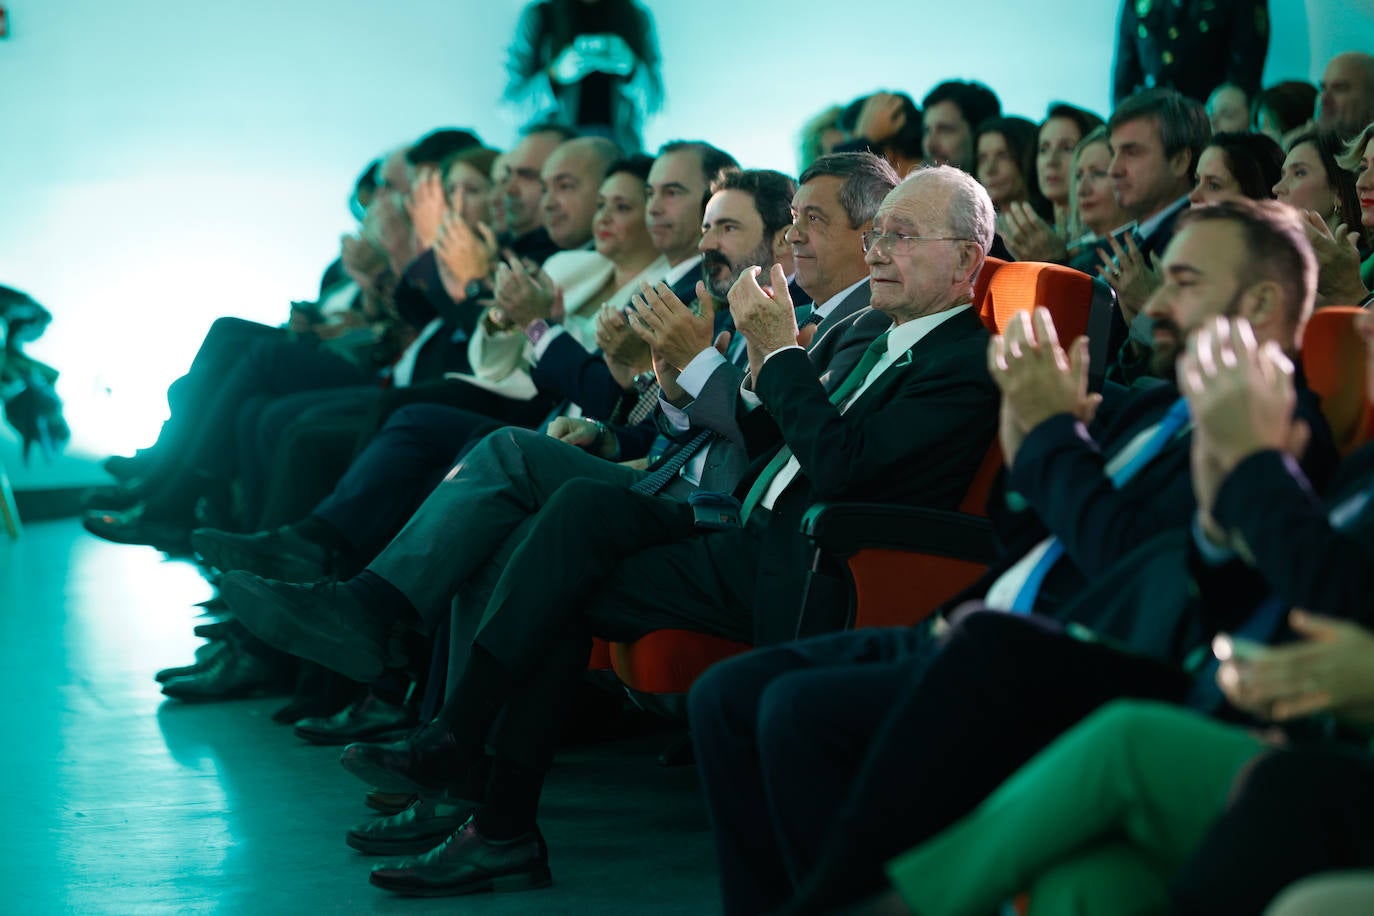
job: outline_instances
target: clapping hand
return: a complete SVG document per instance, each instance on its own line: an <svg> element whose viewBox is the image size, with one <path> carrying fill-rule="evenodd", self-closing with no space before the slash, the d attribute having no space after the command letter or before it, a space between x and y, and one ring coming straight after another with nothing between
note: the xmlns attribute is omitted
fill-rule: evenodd
<svg viewBox="0 0 1374 916"><path fill-rule="evenodd" d="M1101 395L1088 393L1089 354L1087 337L1078 337L1066 353L1059 343L1050 312L1041 305L1033 313L1019 312L1009 321L1005 334L991 337L988 352L988 369L1002 393L1000 437L1005 463L1010 467L1025 436L1043 421L1059 414L1068 413L1084 423L1090 423L1101 401Z"/></svg>
<svg viewBox="0 0 1374 916"><path fill-rule="evenodd" d="M1374 634L1352 622L1296 609L1289 614L1290 628L1305 640L1298 643L1263 648L1248 657L1233 654L1223 660L1217 671L1217 683L1232 705L1260 717L1280 722L1326 712L1360 725L1374 724Z"/></svg>
<svg viewBox="0 0 1374 916"><path fill-rule="evenodd" d="M714 301L707 297L701 301L701 313L695 312L681 301L667 284L661 282L653 286L642 282L638 294L632 296L630 308L631 326L640 339L649 346L653 353L680 372L699 354L711 346L714 333Z"/></svg>
<svg viewBox="0 0 1374 916"><path fill-rule="evenodd" d="M560 298L558 287L546 272L529 262L523 262L513 255L508 255L506 259L497 269L495 293L495 304L508 323L523 328L536 320L554 317L556 300Z"/></svg>
<svg viewBox="0 0 1374 916"><path fill-rule="evenodd" d="M1258 344L1246 319L1218 317L1198 330L1179 362L1178 384L1187 401L1194 428L1192 450L1195 490L1205 526L1210 525L1210 512L1222 480L1245 458L1264 449L1284 450L1301 458L1310 433L1306 423L1293 418L1296 395L1293 381L1294 365L1275 343Z"/></svg>
<svg viewBox="0 0 1374 916"><path fill-rule="evenodd" d="M1068 255L1066 240L1026 202L1013 202L1004 209L997 219L998 230L1006 246L1017 260L1048 261L1061 261Z"/></svg>
<svg viewBox="0 0 1374 916"><path fill-rule="evenodd" d="M596 318L595 341L609 370L622 389L630 388L634 377L652 365L651 349L630 325L630 320L624 311L603 303Z"/></svg>
<svg viewBox="0 0 1374 916"><path fill-rule="evenodd" d="M1113 236L1108 236L1107 241L1114 257L1099 248L1098 253L1103 265L1097 269L1099 276L1116 291L1125 322L1128 326L1134 320L1149 299L1162 285L1162 280L1154 264L1153 258L1141 253L1132 235L1128 234L1124 246Z"/></svg>
<svg viewBox="0 0 1374 916"><path fill-rule="evenodd" d="M410 218L418 250L422 251L433 247L446 211L441 175L437 169L428 168L419 172L404 205Z"/></svg>
<svg viewBox="0 0 1374 916"><path fill-rule="evenodd" d="M388 267L388 260L385 251L375 241L360 235L345 235L341 237L341 260L346 274L363 289L373 289L380 277Z"/></svg>
<svg viewBox="0 0 1374 916"><path fill-rule="evenodd" d="M459 303L467 298L467 283L488 277L498 254L499 247L494 233L485 223L478 223L476 234L457 213L448 212L440 225L434 244L434 249L441 279L450 297Z"/></svg>
<svg viewBox="0 0 1374 916"><path fill-rule="evenodd" d="M799 345L796 317L782 266L775 263L770 272L771 290L761 287L757 279L763 268L755 266L743 271L729 291L728 298L737 333L744 334L748 348L751 376L756 379L764 361L768 355L780 349Z"/></svg>
<svg viewBox="0 0 1374 916"><path fill-rule="evenodd" d="M1358 247L1359 232L1350 231L1343 222L1333 232L1320 215L1313 211L1303 211L1303 227L1316 257L1318 268L1318 294L1324 304L1355 305L1362 301L1368 293L1361 280Z"/></svg>

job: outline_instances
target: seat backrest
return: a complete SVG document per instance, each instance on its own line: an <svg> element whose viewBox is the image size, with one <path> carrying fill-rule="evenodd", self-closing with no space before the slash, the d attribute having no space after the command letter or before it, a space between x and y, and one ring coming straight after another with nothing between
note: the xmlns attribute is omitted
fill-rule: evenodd
<svg viewBox="0 0 1374 916"><path fill-rule="evenodd" d="M1320 309L1314 313L1305 330L1302 347L1302 363L1309 387L1320 397L1322 413L1331 429L1336 446L1342 455L1347 455L1374 437L1374 408L1367 395L1367 366L1365 344L1354 326L1354 319L1362 310L1355 307L1342 306Z"/></svg>
<svg viewBox="0 0 1374 916"><path fill-rule="evenodd" d="M975 280L973 294L973 307L990 332L996 333L996 327L987 303L988 290L992 279L1000 269L1010 263L1001 259L989 256L985 260L984 264Z"/></svg>
<svg viewBox="0 0 1374 916"><path fill-rule="evenodd" d="M991 279L985 302L985 322L990 319L1000 334L1016 312L1031 310L1042 305L1049 309L1061 344L1067 347L1076 337L1088 335L1090 350L1090 389L1100 390L1108 359L1107 349L1112 313L1116 306L1114 293L1109 286L1083 272L1054 263L1025 261L1009 263L1001 267Z"/></svg>

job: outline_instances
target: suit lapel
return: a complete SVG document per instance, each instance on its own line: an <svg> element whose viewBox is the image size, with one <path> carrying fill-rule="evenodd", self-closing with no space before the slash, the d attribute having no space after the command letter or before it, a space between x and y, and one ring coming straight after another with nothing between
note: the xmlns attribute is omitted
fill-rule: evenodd
<svg viewBox="0 0 1374 916"><path fill-rule="evenodd" d="M927 357L937 352L942 348L985 330L984 326L974 309L970 307L946 320L923 337L884 371L853 403L851 410L862 403L871 401L875 393L883 391L898 383L909 373L922 368Z"/></svg>

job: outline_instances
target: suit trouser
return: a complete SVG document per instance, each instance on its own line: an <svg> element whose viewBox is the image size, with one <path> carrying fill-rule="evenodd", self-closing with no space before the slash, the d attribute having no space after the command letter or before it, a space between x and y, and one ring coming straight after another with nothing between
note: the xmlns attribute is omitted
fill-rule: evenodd
<svg viewBox="0 0 1374 916"><path fill-rule="evenodd" d="M865 748L888 710L880 698L895 695L936 643L918 628L876 628L830 635L751 652L713 666L695 683L688 698L689 720L699 769L714 830L727 914L765 912L785 903L814 862L816 840L825 834L861 763ZM802 716L812 727L804 734L791 726Z"/></svg>
<svg viewBox="0 0 1374 916"><path fill-rule="evenodd" d="M1169 879L1199 842L1222 809L1236 774L1265 747L1245 729L1216 722L1186 709L1154 703L1116 701L1099 710L1059 738L1008 779L971 814L929 842L889 864L889 875L914 913L982 915L1020 890L1030 890L1032 913L1122 914L1167 912Z"/></svg>
<svg viewBox="0 0 1374 916"><path fill-rule="evenodd" d="M349 541L357 555L370 559L378 554L403 526L455 462L465 446L499 427L499 423L485 416L436 404L416 403L397 410L350 465L328 496L316 506L312 513L327 522Z"/></svg>
<svg viewBox="0 0 1374 916"><path fill-rule="evenodd" d="M1048 743L1104 703L1125 696L1181 703L1190 684L1186 675L1169 665L1070 637L1055 622L995 612L970 613L953 626L927 664L912 666L898 690L866 700L888 712L873 732L830 829L819 840L816 867L800 892L809 899L852 899L874 891L885 883L884 862L933 836L967 814L1012 773ZM799 748L826 722L812 723L807 709L799 709L786 726L793 730ZM795 768L811 766L810 760L799 756L788 763Z"/></svg>
<svg viewBox="0 0 1374 916"><path fill-rule="evenodd" d="M480 601L455 603L454 631L466 631L477 618L474 642L512 674L513 689L506 695L504 712L490 743L500 757L546 767L562 728L560 703L571 697L586 665L593 635L616 641L632 641L656 629L687 629L744 641L752 637L752 597L759 542L757 528L765 523L765 511L748 528L705 533L695 527L690 507L679 501L633 493L622 483L578 477L560 487L537 516L503 546L497 580L483 608ZM464 703L464 697L455 693L450 702Z"/></svg>
<svg viewBox="0 0 1374 916"><path fill-rule="evenodd" d="M584 477L607 481L626 488L642 476L642 472L598 458L539 432L506 427L483 438L424 501L395 538L379 554L368 567L404 594L432 630L449 611L451 601L462 585L482 569L516 528L542 509L557 489L571 478Z"/></svg>

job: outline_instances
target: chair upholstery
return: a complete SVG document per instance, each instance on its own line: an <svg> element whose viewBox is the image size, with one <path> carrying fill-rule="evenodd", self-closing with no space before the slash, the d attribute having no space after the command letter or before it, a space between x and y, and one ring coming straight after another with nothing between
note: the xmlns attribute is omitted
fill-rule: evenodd
<svg viewBox="0 0 1374 916"><path fill-rule="evenodd" d="M1337 449L1344 457L1374 437L1374 407L1367 396L1365 345L1354 326L1354 318L1363 310L1353 307L1330 307L1316 311L1307 325L1302 346L1302 363L1309 387L1320 396L1322 413L1330 426Z"/></svg>

